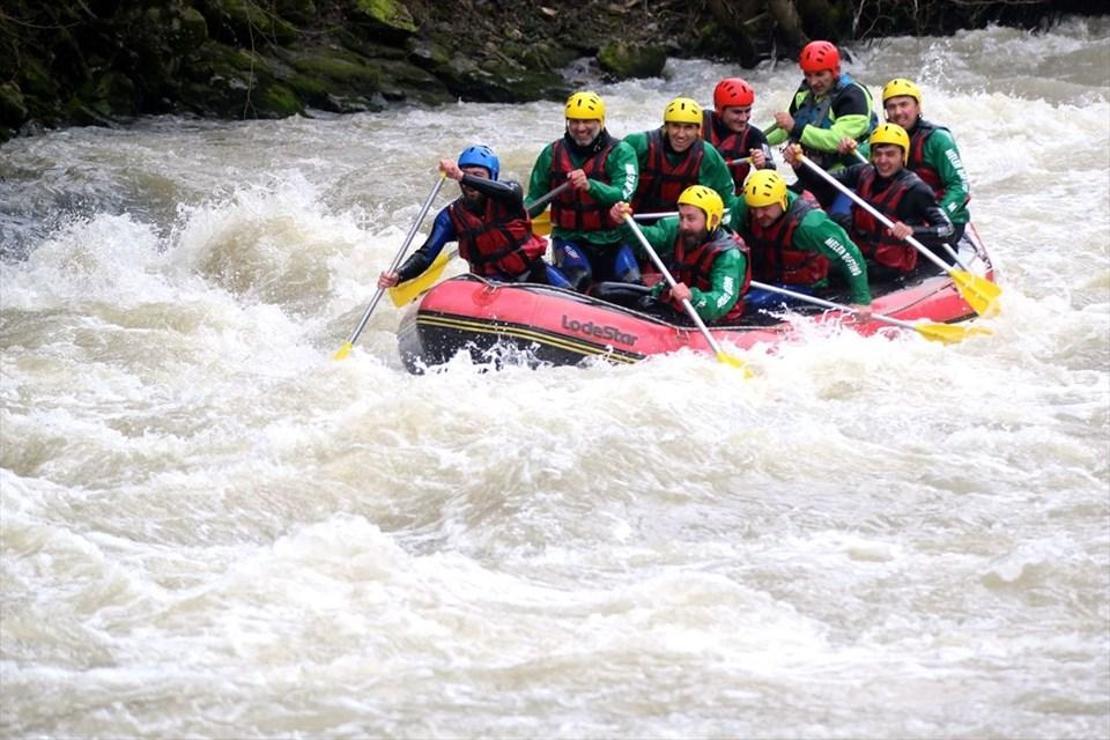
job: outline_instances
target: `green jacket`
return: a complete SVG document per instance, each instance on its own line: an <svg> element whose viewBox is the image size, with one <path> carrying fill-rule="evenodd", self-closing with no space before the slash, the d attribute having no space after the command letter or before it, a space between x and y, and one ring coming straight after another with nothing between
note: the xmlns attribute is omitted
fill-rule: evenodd
<svg viewBox="0 0 1110 740"><path fill-rule="evenodd" d="M718 255L710 270L710 289L705 291L690 285L691 297L690 302L701 319L708 324L724 318L732 309L740 298L747 267L747 259L739 249L730 249ZM678 217L669 217L659 220L655 225L639 227L647 240L656 251L662 261L670 267L678 237ZM627 232L628 241L634 245L638 255L645 259L650 259L637 238L631 232L631 228L627 224L621 227ZM655 286L654 292L657 296L670 287L664 280Z"/></svg>
<svg viewBox="0 0 1110 740"><path fill-rule="evenodd" d="M939 204L951 221L955 224L966 224L971 219L967 205L970 196L969 181L960 154L953 137L947 129L925 122L932 128L932 132L925 140L922 150L922 158L925 165L936 173L940 181L939 187L945 192L939 200ZM919 122L908 132L912 140L919 127ZM920 166L915 163L912 158L908 167L919 172ZM927 175L922 178L929 182Z"/></svg>
<svg viewBox="0 0 1110 740"><path fill-rule="evenodd" d="M724 159L717 149L707 141L703 140L704 152L699 170L698 183L714 190L720 195L726 209L730 208L736 198L733 178ZM646 164L650 136L653 131L645 131L627 135L624 140L634 150L640 169ZM675 165L683 155L668 155L668 159Z"/></svg>
<svg viewBox="0 0 1110 740"><path fill-rule="evenodd" d="M803 84L796 93L788 109L795 120L794 129L788 132L778 128L767 135L770 144L777 145L790 139L801 144L810 155L818 154L824 156L814 157L823 167L840 166L855 161L854 155L839 155L836 148L845 136L859 141L858 151L866 158L869 153L868 136L878 123L878 119L872 93L845 72L830 93L819 97L812 96L807 85Z"/></svg>
<svg viewBox="0 0 1110 740"><path fill-rule="evenodd" d="M853 303L864 305L870 304L872 299L867 280L866 262L858 247L851 240L842 227L837 224L821 209L814 209L805 215L794 232L792 247L800 251L817 252L828 258L832 266L838 269L849 284ZM737 205L727 218L727 224L743 237L751 238L748 205L740 198ZM788 206L800 196L788 191Z"/></svg>
<svg viewBox="0 0 1110 740"><path fill-rule="evenodd" d="M616 203L631 201L638 182L638 171L636 154L624 141L616 141L606 160L606 172L610 182L606 183L590 178L587 193L604 206L611 206ZM541 152L532 169L529 186L528 201L535 201L551 189L551 172L553 144L548 144ZM585 231L567 229L555 226L551 236L573 242L586 242L598 245L609 245L621 241L623 233L620 227L605 230ZM578 158L572 152L571 159L576 166L585 162L586 157Z"/></svg>

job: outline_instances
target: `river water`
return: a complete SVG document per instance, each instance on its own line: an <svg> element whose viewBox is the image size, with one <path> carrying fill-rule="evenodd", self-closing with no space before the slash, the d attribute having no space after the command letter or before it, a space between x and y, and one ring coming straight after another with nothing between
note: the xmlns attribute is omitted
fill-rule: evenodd
<svg viewBox="0 0 1110 740"><path fill-rule="evenodd" d="M910 74L923 85L927 116L954 129L973 183L973 218L999 269L1003 293L992 336L944 347L914 335L864 338L832 327L801 329L805 341L745 355L760 374L751 382L708 357L682 353L635 365L486 371L463 359L423 378L405 374L396 352L397 309L380 305L349 360L329 359L353 328L435 179L434 161L482 140L500 151L505 174L525 181L536 153L562 131L560 104L460 105L331 118L230 122L149 119L119 130L69 129L7 143L0 150L2 590L0 731L4 736L315 737L1106 737L1110 732L1110 19L1071 20L1041 36L1000 28L856 48L850 70L876 91L886 78ZM656 126L666 101L681 93L708 101L716 79L738 70L702 61L670 62L667 79L600 85L616 135ZM800 75L793 64L747 72L757 89L756 122L785 105Z"/></svg>

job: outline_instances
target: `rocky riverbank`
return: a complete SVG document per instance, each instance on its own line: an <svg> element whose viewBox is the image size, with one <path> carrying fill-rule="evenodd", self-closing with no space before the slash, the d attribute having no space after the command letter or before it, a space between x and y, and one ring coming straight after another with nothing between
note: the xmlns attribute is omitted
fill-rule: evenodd
<svg viewBox="0 0 1110 740"><path fill-rule="evenodd" d="M494 0L144 0L125 2L116 0L9 0L0 12L0 140L60 125L113 125L139 115L165 113L227 118L280 117L319 110L340 113L381 109L394 104L435 104L457 100L510 101L563 97L575 82L564 71L573 60L584 58L613 79L659 75L668 56L724 58L748 68L771 56L792 57L809 37L844 41L894 33L944 33L997 21L1035 27L1068 12L1082 12L1081 3L1010 0L995 2L861 0L619 0L567 3Z"/></svg>

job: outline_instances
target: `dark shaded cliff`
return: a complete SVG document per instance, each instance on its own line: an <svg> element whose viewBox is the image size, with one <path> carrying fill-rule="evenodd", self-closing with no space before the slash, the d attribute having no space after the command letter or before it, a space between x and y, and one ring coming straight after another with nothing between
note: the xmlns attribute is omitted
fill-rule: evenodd
<svg viewBox="0 0 1110 740"><path fill-rule="evenodd" d="M729 59L746 68L772 56L792 57L809 38L825 38L841 42L891 34L942 34L995 21L1033 27L1051 23L1065 13L1089 11L1078 2L1035 0L736 0L587 0L576 4L493 0L152 0L7 0L0 12L0 141L50 125L112 125L138 115L164 113L230 118L277 117L320 110L339 113L381 109L392 104L434 104L456 100L513 101L563 97L574 83L559 74L573 59L587 58L612 78L658 75L668 56Z"/></svg>

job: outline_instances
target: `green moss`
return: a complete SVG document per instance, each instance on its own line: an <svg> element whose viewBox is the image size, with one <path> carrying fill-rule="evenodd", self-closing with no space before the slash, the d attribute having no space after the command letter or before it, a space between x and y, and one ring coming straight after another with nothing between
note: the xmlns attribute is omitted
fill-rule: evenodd
<svg viewBox="0 0 1110 740"><path fill-rule="evenodd" d="M368 65L366 60L341 51L327 50L317 50L290 55L288 59L294 68L303 75L326 78L335 82L352 83L378 88L381 82L381 72L375 67Z"/></svg>
<svg viewBox="0 0 1110 740"><path fill-rule="evenodd" d="M365 16L374 23L391 30L403 32L407 34L416 33L418 29L411 14L405 5L394 0L355 0L356 10Z"/></svg>
<svg viewBox="0 0 1110 740"><path fill-rule="evenodd" d="M297 95L289 88L279 83L272 83L264 87L257 98L252 101L260 114L270 117L283 117L304 112L304 107Z"/></svg>
<svg viewBox="0 0 1110 740"><path fill-rule="evenodd" d="M620 79L654 77L661 76L667 57L664 47L647 45L640 46L628 44L622 41L608 43L598 51L597 58L602 69Z"/></svg>

